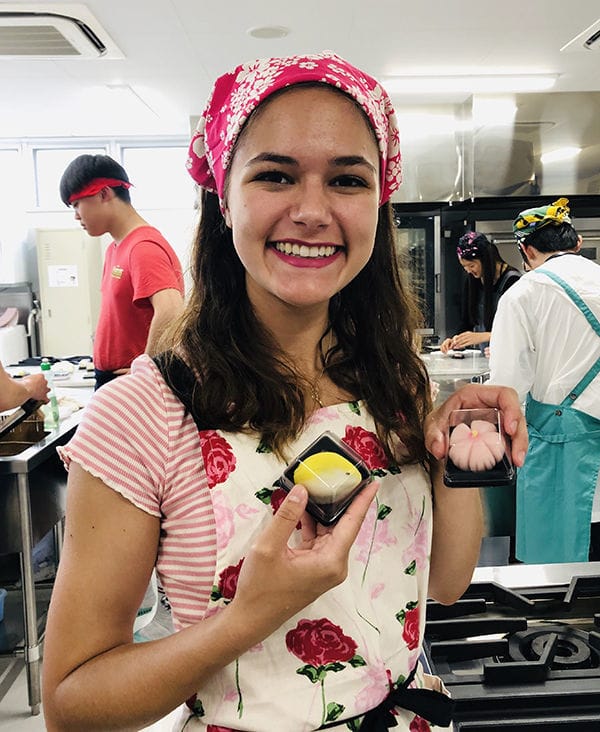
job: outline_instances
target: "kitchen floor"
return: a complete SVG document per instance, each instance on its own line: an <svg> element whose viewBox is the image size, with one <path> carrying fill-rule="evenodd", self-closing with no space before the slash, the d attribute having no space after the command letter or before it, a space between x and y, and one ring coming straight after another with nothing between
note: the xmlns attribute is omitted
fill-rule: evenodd
<svg viewBox="0 0 600 732"><path fill-rule="evenodd" d="M43 714L32 716L28 707L27 684L24 662L17 658L0 658L0 732L41 732L46 730ZM141 641L162 637L172 631L171 620L168 605L163 601L158 603L156 614L151 623L136 634L136 640ZM177 716L177 711L167 717L145 729L148 732L169 732Z"/></svg>

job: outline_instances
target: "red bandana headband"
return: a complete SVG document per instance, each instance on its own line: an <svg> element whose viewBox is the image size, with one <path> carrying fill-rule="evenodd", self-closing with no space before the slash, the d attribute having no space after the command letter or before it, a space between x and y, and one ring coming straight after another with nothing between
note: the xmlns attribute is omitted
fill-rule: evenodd
<svg viewBox="0 0 600 732"><path fill-rule="evenodd" d="M131 187L131 183L122 180L109 178L95 178L78 192L71 195L68 200L70 204L82 198L92 196L98 193L106 187L123 187L127 189Z"/></svg>
<svg viewBox="0 0 600 732"><path fill-rule="evenodd" d="M320 82L339 89L354 99L365 112L374 130L379 148L381 184L380 204L384 204L401 184L401 158L399 144L399 133L393 106L386 92L377 81L332 52L324 52L319 54L262 59L238 66L233 71L218 78L192 138L186 165L193 179L202 187L218 195L222 203L227 168L230 164L233 146L244 124L253 110L266 98L281 88L304 82Z"/></svg>

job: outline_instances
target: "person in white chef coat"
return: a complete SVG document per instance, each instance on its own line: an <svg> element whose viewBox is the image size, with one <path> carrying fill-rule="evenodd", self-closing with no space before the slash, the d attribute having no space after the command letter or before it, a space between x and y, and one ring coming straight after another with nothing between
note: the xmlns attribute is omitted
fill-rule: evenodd
<svg viewBox="0 0 600 732"><path fill-rule="evenodd" d="M390 198L400 183L399 135L392 103L380 83L338 56L327 53L250 61L217 79L190 147L188 169L202 192L202 214L191 257L194 286L170 351L159 357L139 356L129 374L104 385L90 401L74 438L61 453L69 466L65 542L49 612L44 651L44 710L48 730L138 729L180 707L176 730L279 732L394 728L401 732L450 723L451 706L438 681L426 676L420 664L428 596L452 604L469 584L481 544L482 513L478 490L445 488L438 460L447 453L445 428L452 408L494 406L501 408L517 464L522 464L527 442L524 419L514 389L471 385L453 395L433 414L428 374L414 346L419 315L397 262ZM286 492L278 481L289 462L327 431L359 454L373 480L358 493L335 525L320 525L306 512L308 488L298 481ZM132 623L154 565L171 604L175 633L161 640L132 644ZM317 457L337 465L341 454L324 451Z"/></svg>
<svg viewBox="0 0 600 732"><path fill-rule="evenodd" d="M490 383L513 386L525 402L530 444L525 465L518 470L516 517L516 558L524 562L536 563L587 561L590 554L590 536L600 527L591 525L592 510L600 466L600 266L580 255L581 239L573 225L567 198L561 198L551 204L525 210L514 221L513 230L523 258L530 270L500 300L493 326L490 347Z"/></svg>

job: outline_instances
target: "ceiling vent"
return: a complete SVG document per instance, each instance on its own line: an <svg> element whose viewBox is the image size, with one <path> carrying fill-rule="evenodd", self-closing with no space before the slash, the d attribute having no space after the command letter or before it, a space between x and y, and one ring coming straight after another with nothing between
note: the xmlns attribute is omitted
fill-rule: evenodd
<svg viewBox="0 0 600 732"><path fill-rule="evenodd" d="M570 52L586 50L600 51L600 18L598 20L576 36L562 47L559 51Z"/></svg>
<svg viewBox="0 0 600 732"><path fill-rule="evenodd" d="M108 58L123 58L123 55L86 6L78 4L59 5L41 4L22 5L0 4L0 58L31 59Z"/></svg>

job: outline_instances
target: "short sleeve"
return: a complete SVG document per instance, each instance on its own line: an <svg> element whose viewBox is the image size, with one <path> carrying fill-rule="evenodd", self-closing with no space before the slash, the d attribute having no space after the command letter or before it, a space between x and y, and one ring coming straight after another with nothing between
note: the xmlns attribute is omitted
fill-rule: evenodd
<svg viewBox="0 0 600 732"><path fill-rule="evenodd" d="M155 516L161 516L160 506L169 474L169 458L170 426L173 422L169 413L172 409L184 409L168 389L148 358L141 357L131 374L120 377L106 384L94 394L72 439L59 452L67 467L73 460L145 512Z"/></svg>
<svg viewBox="0 0 600 732"><path fill-rule="evenodd" d="M157 292L166 289L175 289L181 291L181 268L178 261L173 261L171 255L160 243L149 240L143 240L133 246L129 255L130 263L130 273L133 290L133 301L149 298Z"/></svg>

